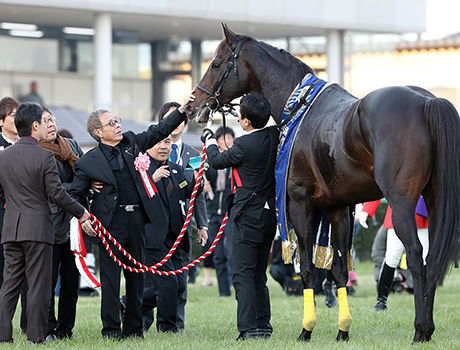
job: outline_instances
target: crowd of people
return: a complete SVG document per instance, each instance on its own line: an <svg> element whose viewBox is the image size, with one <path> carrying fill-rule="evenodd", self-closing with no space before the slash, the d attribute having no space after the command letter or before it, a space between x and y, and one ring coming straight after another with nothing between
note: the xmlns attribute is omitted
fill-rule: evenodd
<svg viewBox="0 0 460 350"><path fill-rule="evenodd" d="M122 132L121 120L105 109L97 109L87 119L87 131L99 144L84 155L77 141L60 135L56 118L51 111L37 102L21 102L7 96L0 101L1 150L0 163L10 171L2 171L0 178L1 219L3 223L2 238L2 285L0 291L0 342L13 342L12 320L20 294L23 305L21 327L31 344L72 338L75 322L79 275L70 246L70 217L80 218L82 228L90 236L96 236L89 219L89 210L133 258L150 266L161 260L171 248L182 229L198 171L189 165L190 160L200 153L182 141L181 136L188 122L183 109L195 97L189 94L182 105L168 102L161 109L158 122L142 133ZM205 130L201 139L208 144L209 179L201 182L195 204L194 216L198 231L197 242L205 246L209 236L214 239L226 211L232 207L230 219L220 244L213 257L221 296L231 296L231 283L235 287L238 304L238 339L267 338L272 333L266 271L272 239L276 231L273 170L276 154L277 128L264 128L271 114L267 99L255 94L242 99L240 122L247 135L235 140L237 146L233 147L234 132L230 129ZM185 308L187 297L187 273L169 277L152 274L143 275L123 270L127 293L120 297L120 268L99 243L102 335L107 338L143 337L153 323L153 309L156 308L156 327L159 332L179 332L184 330ZM188 230L172 257L159 269L175 270L190 262L191 230ZM57 315L54 306L54 291L59 277L60 283ZM112 250L119 260L129 265L129 261L110 243ZM243 150L254 145L260 145L258 155ZM247 193L260 192L257 201L250 200ZM239 173L239 182L233 190L232 181L235 173ZM146 169L135 168L135 162L147 164ZM142 171L146 172L151 181L143 181ZM263 187L257 182L258 178L265 178ZM246 267L253 264L250 272Z"/></svg>
<svg viewBox="0 0 460 350"><path fill-rule="evenodd" d="M181 139L187 124L185 107L196 98L190 93L182 104L171 102L164 104L159 113L159 122L141 133L123 132L120 118L105 109L96 109L87 119L87 131L98 144L84 155L77 141L61 135L55 115L38 101L20 103L12 97L4 97L0 102L0 224L2 228L0 258L0 342L13 342L12 321L20 293L22 304L21 328L30 344L72 338L75 323L79 284L79 275L70 246L70 220L72 216L79 218L83 230L90 236L96 235L89 219L91 212L134 259L150 266L160 261L170 250L182 229L198 174L191 161L200 153ZM279 135L278 126L267 126L270 115L270 105L263 96L252 93L241 98L238 122L246 134L236 139L232 128L204 129L200 139L206 146L208 168L200 184L195 203L194 216L198 232L197 241L205 250L216 237L225 214L229 211L229 220L210 260L216 271L219 296L231 297L233 285L237 302L237 340L269 338L273 331L266 271L271 251L272 264L271 273L289 295L301 295L303 288L300 277L294 266L281 264L279 239L274 241L276 229L274 169ZM142 338L154 322L156 309L156 331L177 333L184 330L187 295L187 272L170 277L150 273L144 275L123 270L127 294L120 296L121 268L107 253L103 244L99 242L102 336L109 339ZM402 246L387 220L384 228L389 228L385 259L378 274L378 301L375 311L385 310L389 289L402 253ZM172 272L191 262L192 233L190 225L174 254L159 270ZM324 289L327 305L332 308L337 302L332 276L318 271L318 291ZM363 227L373 212L366 204L358 219ZM121 262L130 265L130 261L110 242L111 250ZM59 278L58 313L54 306L54 291ZM357 282L356 275L351 274L350 285ZM419 219L421 227L427 227L426 219ZM424 242L424 257L428 248Z"/></svg>

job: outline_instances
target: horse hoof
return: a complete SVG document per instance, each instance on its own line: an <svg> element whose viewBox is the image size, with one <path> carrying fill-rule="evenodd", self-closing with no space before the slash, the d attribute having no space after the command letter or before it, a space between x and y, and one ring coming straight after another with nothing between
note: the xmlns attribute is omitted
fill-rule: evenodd
<svg viewBox="0 0 460 350"><path fill-rule="evenodd" d="M313 331L308 331L305 329L303 329L297 340L300 341L305 341L309 342L311 338L312 332Z"/></svg>
<svg viewBox="0 0 460 350"><path fill-rule="evenodd" d="M415 343L426 342L431 340L431 337L434 332L435 328L434 323L430 323L423 327L416 327L415 336L414 334L413 343Z"/></svg>
<svg viewBox="0 0 460 350"><path fill-rule="evenodd" d="M347 332L339 330L339 332L336 339L337 342L342 341L348 341L349 339L349 332Z"/></svg>
<svg viewBox="0 0 460 350"><path fill-rule="evenodd" d="M416 332L413 339L413 344L418 343L426 342L431 340L431 335L425 334L422 332Z"/></svg>

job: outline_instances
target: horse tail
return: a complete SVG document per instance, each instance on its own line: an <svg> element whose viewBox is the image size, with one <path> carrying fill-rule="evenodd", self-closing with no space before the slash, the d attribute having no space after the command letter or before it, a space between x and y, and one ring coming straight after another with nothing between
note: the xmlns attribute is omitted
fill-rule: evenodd
<svg viewBox="0 0 460 350"><path fill-rule="evenodd" d="M427 281L429 286L441 284L453 263L458 258L460 247L460 117L454 106L448 100L441 98L428 99L425 105L425 113L430 129L433 142L433 149L434 163L430 182L434 183L435 198L434 207L430 211L434 213L435 224L433 228L430 224L430 228L435 230L429 234L434 239L430 240L429 252L429 261L432 266L427 271Z"/></svg>

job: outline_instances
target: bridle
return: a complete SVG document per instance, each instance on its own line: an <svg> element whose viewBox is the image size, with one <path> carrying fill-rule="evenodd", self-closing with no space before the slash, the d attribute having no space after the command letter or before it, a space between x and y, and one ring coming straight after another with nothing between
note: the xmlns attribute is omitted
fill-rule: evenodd
<svg viewBox="0 0 460 350"><path fill-rule="evenodd" d="M218 111L221 112L225 121L225 114L230 113L236 117L238 116L234 108L237 104L227 103L223 104L219 101L219 97L221 94L223 86L232 69L232 67L237 81L240 93L242 90L239 84L238 76L238 72L237 59L241 50L242 45L248 39L243 37L237 44L234 50L226 43L225 44L231 54L226 65L224 69L220 75L214 89L215 92L210 91L197 83L196 87L205 93L210 96L206 101L206 106L211 112L211 120L214 113ZM216 103L216 106L213 108L210 107L210 103L213 99Z"/></svg>

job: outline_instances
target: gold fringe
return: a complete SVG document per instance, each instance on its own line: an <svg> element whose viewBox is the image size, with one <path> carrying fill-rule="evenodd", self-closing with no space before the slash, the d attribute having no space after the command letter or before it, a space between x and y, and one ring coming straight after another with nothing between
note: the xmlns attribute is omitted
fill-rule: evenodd
<svg viewBox="0 0 460 350"><path fill-rule="evenodd" d="M282 241L282 258L285 264L289 264L292 263L291 254L291 243L288 239L288 241Z"/></svg>
<svg viewBox="0 0 460 350"><path fill-rule="evenodd" d="M296 244L297 238L294 229L292 229L288 232L287 237L287 241L283 241L282 244L282 258L285 264L288 264L293 263L292 258L297 249L297 242ZM298 258L298 250L297 253L297 260L301 261Z"/></svg>
<svg viewBox="0 0 460 350"><path fill-rule="evenodd" d="M325 247L317 245L314 245L313 249L314 251L314 255L313 260L314 263L316 268L318 268L330 270L332 265L333 259L333 249L329 247Z"/></svg>
<svg viewBox="0 0 460 350"><path fill-rule="evenodd" d="M348 255L348 267L347 265L348 271L353 271L353 258L352 254L353 255L351 250L349 250Z"/></svg>
<svg viewBox="0 0 460 350"><path fill-rule="evenodd" d="M314 251L313 258L314 263L316 268L318 268L330 270L332 266L333 258L333 252L334 252L333 248L320 246L318 245L314 245L313 250ZM353 258L351 250L348 252L347 267L348 271L353 271Z"/></svg>

